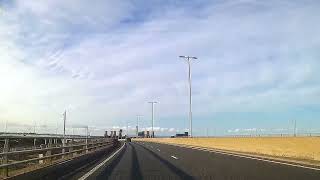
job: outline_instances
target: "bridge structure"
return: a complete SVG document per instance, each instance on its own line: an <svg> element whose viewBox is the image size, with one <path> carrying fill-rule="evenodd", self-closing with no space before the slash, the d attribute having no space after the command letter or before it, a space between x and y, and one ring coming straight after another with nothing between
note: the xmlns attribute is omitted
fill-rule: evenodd
<svg viewBox="0 0 320 180"><path fill-rule="evenodd" d="M88 158L97 153L114 148L118 144L118 140L116 137L94 136L67 135L41 134L37 134L29 133L25 134L11 133L0 134L0 164L1 174L0 178L6 178L18 176L25 173L57 164L68 161L78 160L84 157Z"/></svg>

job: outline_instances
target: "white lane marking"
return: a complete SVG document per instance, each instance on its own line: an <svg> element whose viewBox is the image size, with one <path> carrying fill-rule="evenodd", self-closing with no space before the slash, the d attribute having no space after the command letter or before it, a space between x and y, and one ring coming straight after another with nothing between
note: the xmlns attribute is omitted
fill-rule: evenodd
<svg viewBox="0 0 320 180"><path fill-rule="evenodd" d="M151 146L149 147L153 148L153 146Z"/></svg>
<svg viewBox="0 0 320 180"><path fill-rule="evenodd" d="M96 166L87 173L77 180L84 180L88 178L90 176L101 167L106 163L118 153L123 149L126 143L124 143L120 149L119 149L114 153L98 165Z"/></svg>
<svg viewBox="0 0 320 180"><path fill-rule="evenodd" d="M177 146L199 150L211 152L219 154L227 155L231 156L244 158L249 159L260 161L268 162L278 164L285 165L289 166L302 168L309 169L313 170L320 171L320 168L310 167L302 165L297 164L293 164L284 162L281 162L273 160L264 159L256 157L247 156L245 155L241 155L225 152L217 150L208 149L200 147L190 147L182 145L175 145L173 146Z"/></svg>
<svg viewBox="0 0 320 180"><path fill-rule="evenodd" d="M160 149L156 149L159 151L160 153Z"/></svg>
<svg viewBox="0 0 320 180"><path fill-rule="evenodd" d="M178 158L174 156L170 156L173 157L171 158L178 159Z"/></svg>

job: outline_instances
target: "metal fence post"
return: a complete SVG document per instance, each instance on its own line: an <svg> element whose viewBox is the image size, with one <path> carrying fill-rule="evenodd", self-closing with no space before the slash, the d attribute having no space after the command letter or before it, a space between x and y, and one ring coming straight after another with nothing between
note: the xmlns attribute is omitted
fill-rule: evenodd
<svg viewBox="0 0 320 180"><path fill-rule="evenodd" d="M52 139L49 139L48 142L48 146L46 147L51 148L52 146ZM45 156L50 156L52 154L50 149L49 151L48 149L48 152L47 150ZM47 158L46 161L46 163L51 163L51 158Z"/></svg>
<svg viewBox="0 0 320 180"><path fill-rule="evenodd" d="M88 147L88 137L86 137L85 144L86 142L85 149L86 147L85 153L88 153L89 150L87 149Z"/></svg>
<svg viewBox="0 0 320 180"><path fill-rule="evenodd" d="M73 151L73 146L72 148L73 144L74 141L72 137L71 141L71 145L70 143L71 147L69 148L69 152ZM70 156L73 157L73 153L70 153Z"/></svg>
<svg viewBox="0 0 320 180"><path fill-rule="evenodd" d="M66 158L65 157L64 152L65 154L65 150L66 142L65 143L66 139L64 137L62 140L62 146L63 146L62 150L63 156L62 154L62 159Z"/></svg>
<svg viewBox="0 0 320 180"><path fill-rule="evenodd" d="M4 145L3 152L8 152L9 150L9 139L7 138L6 137ZM8 177L8 167L4 167L3 169L3 173L4 177ZM7 164L8 162L8 155L6 154L4 155L3 156L3 164Z"/></svg>
<svg viewBox="0 0 320 180"><path fill-rule="evenodd" d="M36 149L36 139L35 137L33 141L34 149Z"/></svg>

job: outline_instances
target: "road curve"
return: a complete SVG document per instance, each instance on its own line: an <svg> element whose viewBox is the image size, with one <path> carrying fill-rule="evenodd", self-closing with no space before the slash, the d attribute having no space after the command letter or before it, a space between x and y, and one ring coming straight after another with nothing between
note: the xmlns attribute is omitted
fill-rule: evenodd
<svg viewBox="0 0 320 180"><path fill-rule="evenodd" d="M287 165L261 161L239 157L232 156L182 147L148 142L132 142L126 144L123 150L121 151L113 158L92 174L88 179L116 179L114 180L127 179L156 179L154 180L163 179L188 179L228 180L320 180L320 171L298 167L289 166Z"/></svg>

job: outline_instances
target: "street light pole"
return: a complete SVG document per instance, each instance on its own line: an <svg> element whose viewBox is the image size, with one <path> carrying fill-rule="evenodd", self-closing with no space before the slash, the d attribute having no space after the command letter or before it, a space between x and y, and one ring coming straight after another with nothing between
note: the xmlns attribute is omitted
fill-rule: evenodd
<svg viewBox="0 0 320 180"><path fill-rule="evenodd" d="M66 127L66 123L67 113L65 109L65 113L64 111L63 116L64 123L63 130L63 136L62 147L63 145L62 153L65 153L66 139L65 135ZM62 158L65 158L65 155L63 155Z"/></svg>
<svg viewBox="0 0 320 180"><path fill-rule="evenodd" d="M128 121L126 121L126 134L127 138L129 133L127 132L129 131L128 128Z"/></svg>
<svg viewBox="0 0 320 180"><path fill-rule="evenodd" d="M158 102L155 101L151 101L153 102L148 102L152 104L152 134L151 135L153 139L154 136L154 104Z"/></svg>
<svg viewBox="0 0 320 180"><path fill-rule="evenodd" d="M197 59L197 57L185 56L179 56L179 57L187 60L188 66L188 75L189 91L189 136L192 137L192 95L191 78L191 60L196 59Z"/></svg>
<svg viewBox="0 0 320 180"><path fill-rule="evenodd" d="M89 152L88 147L88 141L89 129L87 125L86 128L86 141L85 139L86 147L86 153L88 153Z"/></svg>
<svg viewBox="0 0 320 180"><path fill-rule="evenodd" d="M294 136L295 138L297 133L296 128L297 130L296 125L296 120L294 120Z"/></svg>
<svg viewBox="0 0 320 180"><path fill-rule="evenodd" d="M66 122L67 114L66 109L63 115L64 122L63 133L63 146L65 146L66 140L65 136L66 130Z"/></svg>

